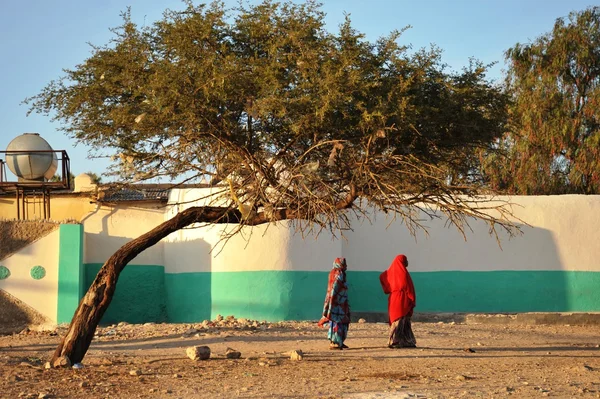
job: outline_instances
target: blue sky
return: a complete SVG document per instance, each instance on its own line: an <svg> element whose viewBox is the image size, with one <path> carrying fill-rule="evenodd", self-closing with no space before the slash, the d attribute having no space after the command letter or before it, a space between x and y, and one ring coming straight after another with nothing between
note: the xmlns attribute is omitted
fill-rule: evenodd
<svg viewBox="0 0 600 399"><path fill-rule="evenodd" d="M26 117L27 107L20 104L25 98L36 94L51 80L60 77L63 68L72 68L90 55L89 43L100 45L107 43L112 35L108 28L120 25L120 12L131 6L133 21L149 24L160 18L165 8L182 9L183 3L177 0L53 0L3 0L0 16L0 101L0 149L4 150L11 139L25 132L38 132L56 149L66 149L71 159L71 170L76 174L88 171L102 174L109 162L105 159L95 160L87 159L88 149L65 136L47 116L34 114ZM324 0L323 10L327 13L326 22L328 30L335 30L344 17L344 12L349 13L356 29L366 34L367 39L372 40L408 25L413 25L401 38L402 44L412 44L413 48L427 47L434 43L444 51L443 60L453 69L459 69L468 63L469 57L474 57L486 63L499 62L491 71L490 76L497 79L502 77L504 51L518 42L528 42L551 30L556 18L566 16L569 12L600 4L590 0L405 0ZM226 4L235 5L238 1L226 0Z"/></svg>

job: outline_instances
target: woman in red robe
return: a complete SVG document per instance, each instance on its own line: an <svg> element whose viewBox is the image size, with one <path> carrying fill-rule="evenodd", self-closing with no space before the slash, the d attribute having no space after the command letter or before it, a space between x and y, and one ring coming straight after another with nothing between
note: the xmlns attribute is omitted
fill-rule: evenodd
<svg viewBox="0 0 600 399"><path fill-rule="evenodd" d="M413 283L407 269L408 265L408 261L405 255L398 255L387 270L380 275L380 280L384 293L388 295L388 309L390 328L390 335L388 344L388 348L416 347L416 340L413 333L410 320L416 303L416 296Z"/></svg>

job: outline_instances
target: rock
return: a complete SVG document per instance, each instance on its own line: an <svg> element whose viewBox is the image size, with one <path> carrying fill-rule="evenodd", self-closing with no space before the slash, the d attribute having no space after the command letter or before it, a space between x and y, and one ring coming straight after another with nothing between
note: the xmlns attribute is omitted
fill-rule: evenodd
<svg viewBox="0 0 600 399"><path fill-rule="evenodd" d="M149 389L149 391L150 393L154 393L158 391L158 389L156 388L153 388Z"/></svg>
<svg viewBox="0 0 600 399"><path fill-rule="evenodd" d="M223 316L219 314L218 314L215 319L217 321L221 321L223 320Z"/></svg>
<svg viewBox="0 0 600 399"><path fill-rule="evenodd" d="M225 355L226 355L226 358L231 359L239 359L241 356L241 352L238 351L231 348L227 348Z"/></svg>
<svg viewBox="0 0 600 399"><path fill-rule="evenodd" d="M366 319L362 318L361 317L358 321L358 323L362 323L360 324L366 323Z"/></svg>
<svg viewBox="0 0 600 399"><path fill-rule="evenodd" d="M467 379L467 377L463 375L457 375L455 378L456 380L461 381L466 381Z"/></svg>
<svg viewBox="0 0 600 399"><path fill-rule="evenodd" d="M138 376L142 375L142 371L139 369L134 369L129 371L129 374L133 376Z"/></svg>
<svg viewBox="0 0 600 399"><path fill-rule="evenodd" d="M185 335L192 335L198 333L198 330L194 328L191 328L187 330L184 334Z"/></svg>
<svg viewBox="0 0 600 399"><path fill-rule="evenodd" d="M71 362L69 358L65 356L63 356L59 358L53 363L53 367L56 368L60 368L64 367L66 368L71 367Z"/></svg>
<svg viewBox="0 0 600 399"><path fill-rule="evenodd" d="M81 388L85 388L89 386L89 383L86 381L82 381L79 385Z"/></svg>
<svg viewBox="0 0 600 399"><path fill-rule="evenodd" d="M39 399L47 399L51 397L50 394L46 393L39 393L38 398Z"/></svg>
<svg viewBox="0 0 600 399"><path fill-rule="evenodd" d="M11 375L13 376L9 376L8 379L11 382L18 382L23 380L23 378L21 376L17 375Z"/></svg>
<svg viewBox="0 0 600 399"><path fill-rule="evenodd" d="M586 371L595 371L593 370L595 369L590 366L584 364L582 367L583 370Z"/></svg>
<svg viewBox="0 0 600 399"><path fill-rule="evenodd" d="M207 346L193 346L186 349L186 353L189 358L193 360L206 360L210 358L211 352L209 347Z"/></svg>
<svg viewBox="0 0 600 399"><path fill-rule="evenodd" d="M473 353L477 352L474 349L467 347L463 349L464 352Z"/></svg>
<svg viewBox="0 0 600 399"><path fill-rule="evenodd" d="M117 326L118 327L123 327L129 325L129 323L122 321L124 322L119 322Z"/></svg>
<svg viewBox="0 0 600 399"><path fill-rule="evenodd" d="M240 324L248 324L249 320L245 318L240 318L236 321Z"/></svg>
<svg viewBox="0 0 600 399"><path fill-rule="evenodd" d="M201 324L203 328L207 328L210 327L211 323L209 320L203 320Z"/></svg>
<svg viewBox="0 0 600 399"><path fill-rule="evenodd" d="M303 359L303 354L302 350L298 349L299 350L294 350L290 352L290 360L295 361L299 361Z"/></svg>
<svg viewBox="0 0 600 399"><path fill-rule="evenodd" d="M234 315L231 315L227 316L226 320L232 322L230 321L235 321L235 317Z"/></svg>
<svg viewBox="0 0 600 399"><path fill-rule="evenodd" d="M49 361L45 363L44 366L45 369L51 369L52 367L51 363Z"/></svg>
<svg viewBox="0 0 600 399"><path fill-rule="evenodd" d="M153 326L156 324L153 322L146 322L148 323L144 323L143 326L146 327Z"/></svg>
<svg viewBox="0 0 600 399"><path fill-rule="evenodd" d="M173 375L173 378L179 379L177 378L182 378L182 375L177 373Z"/></svg>

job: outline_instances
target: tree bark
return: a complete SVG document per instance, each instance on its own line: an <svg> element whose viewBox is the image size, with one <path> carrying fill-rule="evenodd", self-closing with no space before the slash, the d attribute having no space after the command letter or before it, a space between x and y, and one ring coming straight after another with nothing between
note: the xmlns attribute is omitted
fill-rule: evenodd
<svg viewBox="0 0 600 399"><path fill-rule="evenodd" d="M238 211L227 208L209 207L193 207L179 213L171 219L161 224L147 233L125 244L110 257L102 267L91 285L79 304L66 334L57 348L51 360L53 366L74 364L82 361L90 345L97 327L101 319L111 302L120 273L128 263L144 250L156 244L163 238L176 231L193 223L199 222L220 223L240 223L240 215ZM64 357L68 358L69 362L64 362Z"/></svg>

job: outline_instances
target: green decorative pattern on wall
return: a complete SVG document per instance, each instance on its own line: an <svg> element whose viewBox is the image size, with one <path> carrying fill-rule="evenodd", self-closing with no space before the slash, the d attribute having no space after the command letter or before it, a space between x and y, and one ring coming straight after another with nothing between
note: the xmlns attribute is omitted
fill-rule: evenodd
<svg viewBox="0 0 600 399"><path fill-rule="evenodd" d="M38 280L42 279L46 276L46 272L45 268L39 265L35 266L33 266L30 270L30 275L33 279Z"/></svg>
<svg viewBox="0 0 600 399"><path fill-rule="evenodd" d="M3 266L0 266L0 280L2 280L7 279L10 275L10 271L7 267Z"/></svg>

